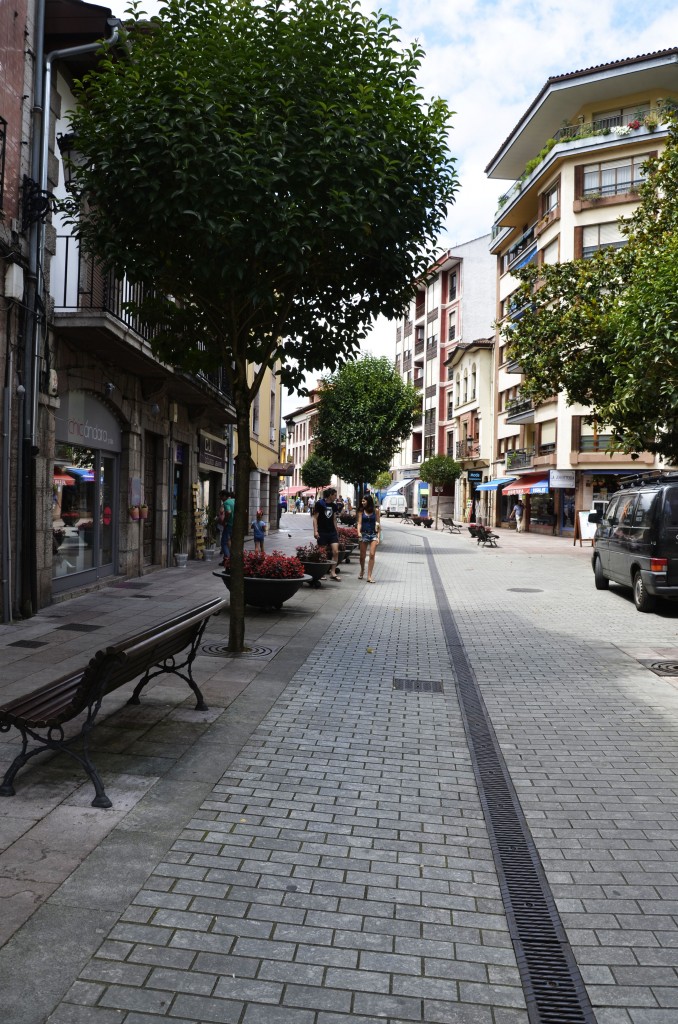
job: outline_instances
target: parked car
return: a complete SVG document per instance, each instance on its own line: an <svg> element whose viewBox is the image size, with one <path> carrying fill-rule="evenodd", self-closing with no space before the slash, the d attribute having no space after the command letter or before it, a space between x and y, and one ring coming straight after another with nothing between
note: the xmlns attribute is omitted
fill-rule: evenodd
<svg viewBox="0 0 678 1024"><path fill-rule="evenodd" d="M387 517L396 516L402 517L407 514L408 509L404 495L398 494L386 494L381 505L380 510L381 514Z"/></svg>
<svg viewBox="0 0 678 1024"><path fill-rule="evenodd" d="M596 590L607 590L611 581L632 589L636 608L642 612L653 612L658 598L678 598L678 472L659 477L633 478L626 487L614 494L604 512L591 512L589 522L597 523L592 558Z"/></svg>

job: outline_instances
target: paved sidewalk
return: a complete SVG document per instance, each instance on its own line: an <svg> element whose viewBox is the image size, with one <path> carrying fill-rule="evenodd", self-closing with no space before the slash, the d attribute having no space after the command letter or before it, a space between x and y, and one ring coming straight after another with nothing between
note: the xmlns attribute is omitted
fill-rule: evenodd
<svg viewBox="0 0 678 1024"><path fill-rule="evenodd" d="M200 656L196 676L212 712L196 713L182 686L159 682L141 709L121 709L96 731L98 761L115 808L108 812L90 809L91 792L70 765L28 768L17 777L17 797L0 802L0 880L6 943L0 952L0 986L7 1024L146 1024L159 1020L250 1024L367 1024L424 1021L464 1024L524 1024L528 1018L426 556L431 552L492 719L600 1024L674 1024L678 1017L676 811L678 677L660 679L643 661L678 659L678 609L641 616L620 590L594 591L588 549L560 539L502 534L498 550L480 548L467 536L442 535L390 522L378 554L375 588L358 581L356 564L346 567L342 585L303 591L279 613L248 613L247 637L262 655L240 659ZM62 669L111 638L219 591L208 567L195 563L184 573L172 569L56 606L0 635L8 692ZM310 529L308 517L286 515L278 546L291 551ZM394 678L439 681L443 693L404 693L393 689ZM228 628L216 621L205 639L217 644ZM17 639L46 641L44 649L12 648ZM98 625L94 637L55 625Z"/></svg>

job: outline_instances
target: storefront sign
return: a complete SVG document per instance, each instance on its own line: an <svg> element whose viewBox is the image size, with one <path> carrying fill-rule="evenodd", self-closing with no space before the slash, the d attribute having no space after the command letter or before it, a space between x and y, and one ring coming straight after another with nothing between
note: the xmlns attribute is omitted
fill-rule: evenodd
<svg viewBox="0 0 678 1024"><path fill-rule="evenodd" d="M120 452L122 448L122 434L120 426L109 409L92 395L81 391L72 391L61 397L61 404L56 413L56 439L64 443L92 449Z"/></svg>
<svg viewBox="0 0 678 1024"><path fill-rule="evenodd" d="M474 482L478 483L482 482L483 474L483 470L467 470L467 478L469 482Z"/></svg>
<svg viewBox="0 0 678 1024"><path fill-rule="evenodd" d="M226 462L226 445L222 442L205 434L199 433L199 451L198 462L202 465L224 471Z"/></svg>
<svg viewBox="0 0 678 1024"><path fill-rule="evenodd" d="M549 484L550 488L558 488L571 489L575 488L575 470L549 470Z"/></svg>

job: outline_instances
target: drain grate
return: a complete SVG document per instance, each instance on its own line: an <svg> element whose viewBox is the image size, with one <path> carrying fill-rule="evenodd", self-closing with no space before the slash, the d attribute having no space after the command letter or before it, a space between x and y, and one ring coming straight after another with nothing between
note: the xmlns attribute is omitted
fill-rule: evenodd
<svg viewBox="0 0 678 1024"><path fill-rule="evenodd" d="M527 593L542 593L543 590L536 588L524 588L517 587L513 588L507 588L508 592Z"/></svg>
<svg viewBox="0 0 678 1024"><path fill-rule="evenodd" d="M399 678L394 678L393 683L393 689L398 691L420 693L444 693L442 681L427 679Z"/></svg>
<svg viewBox="0 0 678 1024"><path fill-rule="evenodd" d="M645 661L642 664L656 674L662 676L678 676L678 661L661 661L657 662Z"/></svg>
<svg viewBox="0 0 678 1024"><path fill-rule="evenodd" d="M18 640L20 641L12 642L6 646L11 647L26 648L31 649L38 648L47 645L47 642L40 641L34 640Z"/></svg>
<svg viewBox="0 0 678 1024"><path fill-rule="evenodd" d="M211 643L202 645L200 650L202 654L214 657L239 658L265 658L273 656L280 649L261 645L250 647L247 651L235 654L229 651L227 644Z"/></svg>
<svg viewBox="0 0 678 1024"><path fill-rule="evenodd" d="M67 623L60 626L56 627L56 631L72 631L84 633L94 632L102 628L100 625L95 625L80 623Z"/></svg>
<svg viewBox="0 0 678 1024"><path fill-rule="evenodd" d="M450 656L457 678L457 687L462 715L510 932L515 951L531 1024L595 1024L595 1017L580 973L563 927L540 860L496 737L478 685L467 657L430 548L426 542L431 577Z"/></svg>

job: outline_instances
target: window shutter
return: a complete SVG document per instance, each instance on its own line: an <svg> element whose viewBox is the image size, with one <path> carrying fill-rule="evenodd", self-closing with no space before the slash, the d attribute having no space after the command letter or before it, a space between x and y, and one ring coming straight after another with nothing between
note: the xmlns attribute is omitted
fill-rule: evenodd
<svg viewBox="0 0 678 1024"><path fill-rule="evenodd" d="M575 198L581 198L583 191L583 185L584 165L579 165L575 167L574 176L574 194Z"/></svg>

